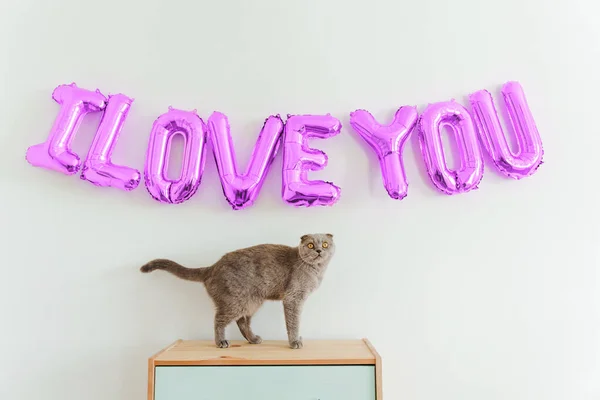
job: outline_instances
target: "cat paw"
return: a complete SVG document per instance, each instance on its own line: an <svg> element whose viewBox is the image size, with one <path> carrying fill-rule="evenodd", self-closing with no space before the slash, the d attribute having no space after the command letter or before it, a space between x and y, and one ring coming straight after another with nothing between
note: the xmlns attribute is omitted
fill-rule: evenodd
<svg viewBox="0 0 600 400"><path fill-rule="evenodd" d="M262 339L260 336L256 335L250 340L247 341L251 344L261 344L263 340Z"/></svg>
<svg viewBox="0 0 600 400"><path fill-rule="evenodd" d="M227 340L224 340L220 341L217 345L218 348L228 348L229 346L229 342Z"/></svg>
<svg viewBox="0 0 600 400"><path fill-rule="evenodd" d="M300 340L290 342L290 348L295 349L301 349L303 348L303 344L302 339L298 339Z"/></svg>

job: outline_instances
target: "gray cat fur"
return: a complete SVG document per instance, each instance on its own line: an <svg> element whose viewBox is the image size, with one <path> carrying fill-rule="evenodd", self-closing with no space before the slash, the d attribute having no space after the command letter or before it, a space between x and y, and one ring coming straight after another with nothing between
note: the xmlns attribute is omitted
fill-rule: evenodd
<svg viewBox="0 0 600 400"><path fill-rule="evenodd" d="M277 244L263 244L230 252L226 254L212 266L201 268L187 268L173 261L165 259L157 259L149 262L140 268L142 272L147 273L157 270L164 270L184 280L203 282L216 308L214 323L214 337L216 345L221 348L229 348L229 343L225 336L225 329L231 322L236 321L241 333L250 344L258 344L262 342L261 338L251 330L251 319L254 314L266 300L281 300L283 305L289 344L292 349L300 349L303 345L299 332L300 319L304 303L310 294L319 287L329 263L335 252L335 246L332 234L309 234L301 237L300 245L293 247Z"/></svg>

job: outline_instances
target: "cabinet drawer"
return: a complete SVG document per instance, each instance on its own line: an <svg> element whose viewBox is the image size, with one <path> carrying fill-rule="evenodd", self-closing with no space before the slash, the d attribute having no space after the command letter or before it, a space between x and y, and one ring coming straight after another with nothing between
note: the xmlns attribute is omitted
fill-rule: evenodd
<svg viewBox="0 0 600 400"><path fill-rule="evenodd" d="M314 366L307 365L303 366L155 366L154 400L322 400L376 400L375 366L369 365L324 365Z"/></svg>

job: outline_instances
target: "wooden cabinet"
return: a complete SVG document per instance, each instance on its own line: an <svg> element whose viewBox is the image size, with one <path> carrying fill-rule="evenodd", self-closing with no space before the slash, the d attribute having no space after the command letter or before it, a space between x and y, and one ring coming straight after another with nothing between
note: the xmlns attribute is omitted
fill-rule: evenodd
<svg viewBox="0 0 600 400"><path fill-rule="evenodd" d="M179 340L149 359L148 400L362 400L382 400L381 375L381 359L368 340L318 341L305 341L303 350L291 350L285 341L267 341L259 345L251 345L245 342L232 342L229 349L218 349L211 341L183 341Z"/></svg>

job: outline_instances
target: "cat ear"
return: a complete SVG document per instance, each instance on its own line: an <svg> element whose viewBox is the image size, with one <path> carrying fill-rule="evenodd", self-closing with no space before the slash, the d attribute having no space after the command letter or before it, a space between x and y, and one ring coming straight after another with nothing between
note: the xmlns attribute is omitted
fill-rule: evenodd
<svg viewBox="0 0 600 400"><path fill-rule="evenodd" d="M301 241L303 241L309 238L311 236L307 235L303 235L301 238Z"/></svg>
<svg viewBox="0 0 600 400"><path fill-rule="evenodd" d="M328 234L325 235L329 237L329 238L333 238L333 235L328 233Z"/></svg>

